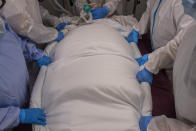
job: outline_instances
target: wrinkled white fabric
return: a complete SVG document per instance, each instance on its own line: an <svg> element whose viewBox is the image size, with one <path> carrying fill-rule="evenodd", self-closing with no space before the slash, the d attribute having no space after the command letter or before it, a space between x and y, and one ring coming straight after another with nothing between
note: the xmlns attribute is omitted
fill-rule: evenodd
<svg viewBox="0 0 196 131"><path fill-rule="evenodd" d="M181 121L174 119L168 118L165 116L159 116L154 118L153 118L148 127L147 131L196 131L196 126L194 125L190 125L186 124Z"/></svg>
<svg viewBox="0 0 196 131"><path fill-rule="evenodd" d="M146 68L151 72L155 74L159 73L158 72L161 68L161 63L165 63L161 61L156 57L165 57L161 55L163 55L168 53L169 52L176 52L171 50L176 50L175 48L178 43L182 38L181 35L184 29L191 23L192 23L193 19L192 17L184 13L184 9L181 0L163 0L161 1L159 9L158 7L160 0L148 0L147 4L147 8L141 19L138 24L138 25L135 26L135 29L139 31L140 35L146 33L150 28L151 34L151 36L152 48L157 49L161 47L166 46L160 50L156 51L155 55L150 55L149 60L145 65ZM158 8L156 16L154 21L154 12L155 12L157 8ZM153 21L155 22L154 25L154 29L153 26Z"/></svg>
<svg viewBox="0 0 196 131"><path fill-rule="evenodd" d="M109 26L116 30L117 31L124 37L126 37L132 29L134 25L138 23L138 22L134 17L130 15L126 16L119 16L115 15L110 18L105 18L101 19L93 20L93 23L99 24L103 24L107 26ZM54 47L55 47L57 43L55 42L48 44L47 48L45 50L45 54L46 52L47 56L53 57L54 51ZM80 26L79 24L78 26L71 24L73 25L66 26L63 31L68 32ZM136 53L134 57L135 58L141 57L141 55L139 51L137 51L138 53L138 54ZM130 44L134 50L137 50L137 46L136 48L135 45L135 44Z"/></svg>
<svg viewBox="0 0 196 131"><path fill-rule="evenodd" d="M112 28L108 26L100 24L92 24L90 25L82 26L70 32L67 37L54 47L53 62L46 68L42 68L33 91L31 101L31 107L40 107L46 112L47 120L47 126L34 126L34 131L116 131L121 131L130 130L139 131L139 119L141 115L151 115L152 109L152 103L151 99L150 88L148 84L140 85L137 81L135 76L139 69L138 65L134 58L137 53L133 46L128 44L124 38L116 31Z"/></svg>
<svg viewBox="0 0 196 131"><path fill-rule="evenodd" d="M178 50L176 60L174 66L174 78L173 76L174 82L174 93L176 109L176 113L178 118L182 120L187 120L191 122L196 124L196 116L195 112L196 108L196 76L195 78L196 70L196 36L195 38L196 30L196 22L194 22L194 24L190 26L190 27L186 33Z"/></svg>
<svg viewBox="0 0 196 131"><path fill-rule="evenodd" d="M149 53L149 58L148 62L145 65L146 68L151 72L155 74L156 74L162 69L172 69L174 62L174 61L176 57L177 50L180 44L181 38L183 38L184 31L180 31L182 32L179 32L177 36L172 40L169 42L164 46L156 50L150 54Z"/></svg>
<svg viewBox="0 0 196 131"><path fill-rule="evenodd" d="M132 29L134 25L138 23L138 22L134 17L130 15L126 16L119 16L115 15L109 18L105 18L93 20L92 23L103 24L109 26L113 28L117 31L124 37L126 37ZM78 25L75 25L73 24L65 27L64 30L70 31L76 28L77 27L84 25L84 23L83 22L79 22ZM74 20L72 18L73 22ZM70 20L71 22L71 19L69 19Z"/></svg>
<svg viewBox="0 0 196 131"><path fill-rule="evenodd" d="M53 28L44 26L43 23L44 22L51 24L49 25L53 25L57 22L54 21L58 19L57 18L50 15L49 14L46 10L41 7L41 9L43 13L40 13L40 11L39 2L36 0L8 0L5 5L0 11L0 15L5 19L7 20L9 24L14 30L17 33L28 38L37 43L45 43L50 42L56 39L58 35L58 32ZM43 21L42 23L42 19L43 17Z"/></svg>
<svg viewBox="0 0 196 131"><path fill-rule="evenodd" d="M93 23L97 23L104 24L113 28L117 31L123 36L125 37L128 36L129 33L132 29L134 25L138 23L138 21L132 16L131 15L127 16L119 16L115 15L110 18L105 18L101 19L93 20Z"/></svg>

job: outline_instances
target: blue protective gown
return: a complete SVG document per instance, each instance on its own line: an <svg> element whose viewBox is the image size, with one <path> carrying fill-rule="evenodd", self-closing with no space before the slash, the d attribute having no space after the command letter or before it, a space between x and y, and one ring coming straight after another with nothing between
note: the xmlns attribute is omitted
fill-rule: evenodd
<svg viewBox="0 0 196 131"><path fill-rule="evenodd" d="M30 60L36 60L40 58L44 55L43 51L37 49L34 44L30 43L26 40L22 40L19 36L17 36L6 22L5 21L5 25L6 31L2 39L0 39L0 131L2 131L10 129L18 125L19 123L19 117L20 109L24 104L27 97L27 87L29 76L28 71L26 65L25 59Z"/></svg>

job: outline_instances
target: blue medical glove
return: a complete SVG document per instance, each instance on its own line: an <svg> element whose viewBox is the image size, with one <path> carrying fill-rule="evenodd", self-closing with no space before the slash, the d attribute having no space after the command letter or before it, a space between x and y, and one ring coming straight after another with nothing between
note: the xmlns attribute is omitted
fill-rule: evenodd
<svg viewBox="0 0 196 131"><path fill-rule="evenodd" d="M125 38L128 42L129 43L133 42L137 44L138 46L138 42L139 34L134 28L131 33Z"/></svg>
<svg viewBox="0 0 196 131"><path fill-rule="evenodd" d="M29 109L22 109L21 108L19 117L20 123L30 124L33 124L46 125L46 118L45 114L42 109L38 108L31 108Z"/></svg>
<svg viewBox="0 0 196 131"><path fill-rule="evenodd" d="M139 123L140 129L142 131L147 131L147 128L149 124L153 117L151 116L142 116L140 119Z"/></svg>
<svg viewBox="0 0 196 131"><path fill-rule="evenodd" d="M64 36L63 32L59 31L58 33L58 37L57 37L56 41L59 42L64 38Z"/></svg>
<svg viewBox="0 0 196 131"><path fill-rule="evenodd" d="M50 57L44 55L44 56L37 60L36 62L38 67L41 68L41 66L46 65L44 66L48 66L51 62L51 61Z"/></svg>
<svg viewBox="0 0 196 131"><path fill-rule="evenodd" d="M149 82L147 83L152 84L152 79L153 79L151 71L150 73L145 67L144 69L138 72L136 76L137 79L139 83L144 82Z"/></svg>
<svg viewBox="0 0 196 131"><path fill-rule="evenodd" d="M95 8L92 10L91 11L93 18L94 19L99 19L103 18L109 14L109 8L107 6L103 6L105 7Z"/></svg>
<svg viewBox="0 0 196 131"><path fill-rule="evenodd" d="M144 65L148 60L148 56L150 55L146 54L145 55L139 58L137 58L135 59L139 65L139 66Z"/></svg>
<svg viewBox="0 0 196 131"><path fill-rule="evenodd" d="M60 31L64 29L66 25L67 26L73 24L70 22L64 23L66 22L61 22L63 23L58 24L56 28L59 32Z"/></svg>

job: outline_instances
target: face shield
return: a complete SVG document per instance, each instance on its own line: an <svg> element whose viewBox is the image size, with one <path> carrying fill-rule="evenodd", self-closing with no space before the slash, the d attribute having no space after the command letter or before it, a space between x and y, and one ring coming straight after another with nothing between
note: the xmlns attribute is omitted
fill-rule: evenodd
<svg viewBox="0 0 196 131"><path fill-rule="evenodd" d="M196 0L182 0L182 1L184 7L185 13L186 13L191 16L195 19L196 19Z"/></svg>

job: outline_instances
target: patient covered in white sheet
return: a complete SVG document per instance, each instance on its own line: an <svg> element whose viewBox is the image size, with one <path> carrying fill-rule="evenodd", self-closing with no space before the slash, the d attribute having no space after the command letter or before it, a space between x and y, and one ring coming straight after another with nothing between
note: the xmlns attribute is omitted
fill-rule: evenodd
<svg viewBox="0 0 196 131"><path fill-rule="evenodd" d="M47 126L34 126L34 131L139 131L139 120L142 115L151 115L152 103L149 85L145 83L139 84L136 79L136 74L139 70L139 66L135 60L138 54L138 50L127 43L125 39L114 29L104 24L93 24L82 26L73 30L67 34L67 37L58 44L51 46L48 53L53 59L53 63L48 67L42 67L33 90L31 101L31 107L43 108L47 116Z"/></svg>

